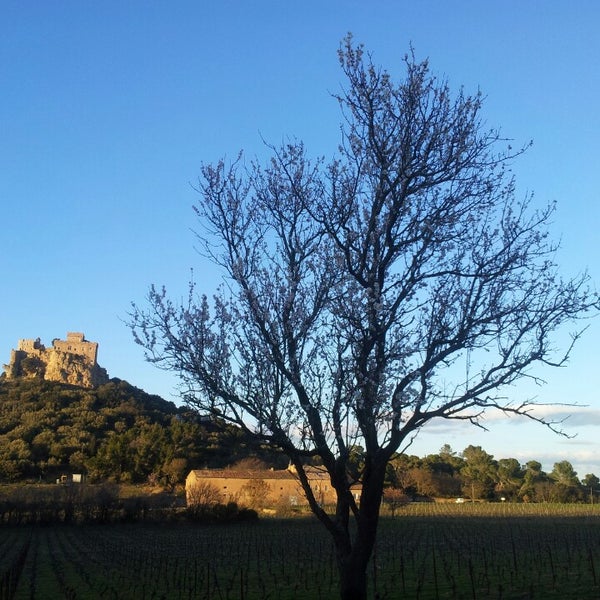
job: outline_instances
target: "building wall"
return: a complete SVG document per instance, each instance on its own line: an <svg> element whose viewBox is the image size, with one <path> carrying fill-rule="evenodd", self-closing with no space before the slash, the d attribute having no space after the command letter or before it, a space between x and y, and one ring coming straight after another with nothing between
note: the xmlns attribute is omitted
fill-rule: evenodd
<svg viewBox="0 0 600 600"><path fill-rule="evenodd" d="M86 340L83 333L68 332L66 340L53 339L53 348L59 351L84 356L92 364L96 364L97 356L98 342L90 342Z"/></svg>
<svg viewBox="0 0 600 600"><path fill-rule="evenodd" d="M18 343L17 350L25 352L29 354L33 354L38 356L42 354L45 350L45 346L40 343L40 338L34 339L20 339Z"/></svg>
<svg viewBox="0 0 600 600"><path fill-rule="evenodd" d="M281 503L292 505L308 505L298 478L291 471L246 471L242 473L237 471L204 469L191 471L186 480L186 497L188 505L192 505L198 502L198 491L203 484L208 484L218 490L221 502L235 501L241 504L248 504L249 498L245 496L245 490L260 481L268 486L267 503L271 506L275 506ZM309 480L317 500L323 504L335 503L336 497L327 475L322 472L309 474Z"/></svg>

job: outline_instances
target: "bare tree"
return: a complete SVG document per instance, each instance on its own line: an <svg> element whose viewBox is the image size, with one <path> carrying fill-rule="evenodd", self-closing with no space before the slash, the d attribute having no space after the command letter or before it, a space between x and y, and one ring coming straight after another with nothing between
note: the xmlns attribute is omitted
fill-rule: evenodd
<svg viewBox="0 0 600 600"><path fill-rule="evenodd" d="M216 504L223 502L223 495L216 485L206 482L198 482L186 489L186 503L188 507L197 510L204 510L212 507Z"/></svg>
<svg viewBox="0 0 600 600"><path fill-rule="evenodd" d="M338 54L348 84L338 97L343 116L341 145L334 161L310 160L299 141L270 148L273 157L266 166L239 160L204 166L199 180L197 212L203 254L223 269L226 282L211 304L191 283L187 301L174 303L163 289L151 287L147 308L132 307L131 324L136 340L146 348L149 361L180 374L189 404L235 423L288 454L313 512L330 533L336 546L342 598L366 598L366 568L374 547L387 463L432 418L461 419L477 424L489 408L526 416L558 430L559 424L544 421L528 402L514 404L500 395L501 388L531 374L533 364L563 365L570 348L557 355L550 336L560 326L598 310L598 296L588 291L586 274L563 282L554 261L556 247L546 236L552 205L536 211L530 196L518 200L508 163L523 150L512 151L498 131L485 129L480 119L482 95L451 94L448 83L432 75L427 63L405 56L406 75L398 85L347 37ZM319 504L303 467L314 456L326 468L338 499L333 513ZM360 502L352 494L351 448L362 446Z"/></svg>
<svg viewBox="0 0 600 600"><path fill-rule="evenodd" d="M242 505L255 510L260 510L266 507L268 504L271 491L271 486L263 479L250 479L244 484L240 490L240 502Z"/></svg>

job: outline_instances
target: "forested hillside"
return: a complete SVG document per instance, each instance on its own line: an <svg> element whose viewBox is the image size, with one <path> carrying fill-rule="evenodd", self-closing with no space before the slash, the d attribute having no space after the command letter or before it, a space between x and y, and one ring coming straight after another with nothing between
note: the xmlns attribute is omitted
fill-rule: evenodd
<svg viewBox="0 0 600 600"><path fill-rule="evenodd" d="M53 481L62 474L85 473L89 481L147 482L159 484L169 488L182 481L190 468L222 467L250 456L278 460L250 444L240 430L220 423L200 420L196 414L154 395L150 395L124 381L115 379L94 389L86 389L68 385L32 379L9 381L0 378L0 482L27 480Z"/></svg>

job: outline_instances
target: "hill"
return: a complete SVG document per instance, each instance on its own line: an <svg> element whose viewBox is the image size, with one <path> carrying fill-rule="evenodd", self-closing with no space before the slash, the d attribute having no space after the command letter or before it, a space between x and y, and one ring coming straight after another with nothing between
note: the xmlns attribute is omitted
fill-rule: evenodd
<svg viewBox="0 0 600 600"><path fill-rule="evenodd" d="M220 422L200 420L197 414L117 379L92 389L37 379L14 379L0 378L0 482L29 480L53 481L59 476L72 473L84 473L90 481L149 482L171 488L182 481L190 468L223 467L248 457L257 457L277 462L277 457L270 456L266 450L255 447L239 429Z"/></svg>

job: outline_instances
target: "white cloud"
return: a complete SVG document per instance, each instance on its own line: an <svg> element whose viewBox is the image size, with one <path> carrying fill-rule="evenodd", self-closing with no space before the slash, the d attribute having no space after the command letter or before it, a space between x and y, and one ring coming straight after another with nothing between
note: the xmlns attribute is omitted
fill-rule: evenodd
<svg viewBox="0 0 600 600"><path fill-rule="evenodd" d="M538 406L531 411L537 418L542 418L553 421L564 421L565 426L575 426L580 427L600 425L600 409L580 406L567 407L561 406Z"/></svg>

